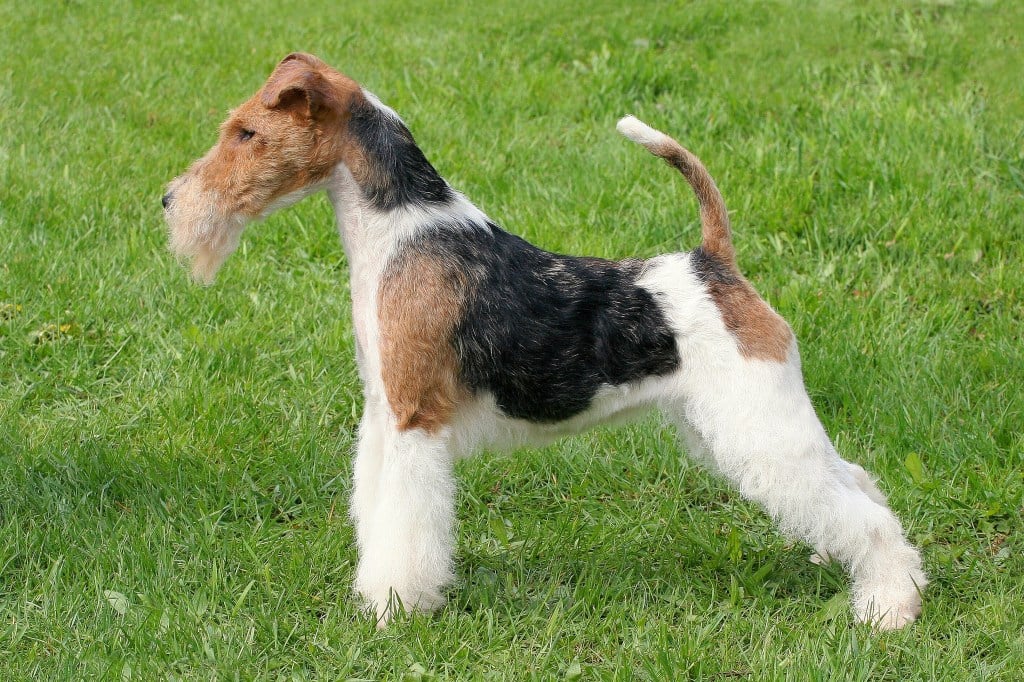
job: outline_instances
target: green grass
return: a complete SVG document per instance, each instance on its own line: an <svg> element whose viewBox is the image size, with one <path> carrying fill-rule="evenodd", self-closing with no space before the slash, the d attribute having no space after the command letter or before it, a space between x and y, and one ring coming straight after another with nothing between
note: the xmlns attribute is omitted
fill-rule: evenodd
<svg viewBox="0 0 1024 682"><path fill-rule="evenodd" d="M1024 233L1024 3L828 3L480 3L326 3L0 2L0 592L0 679L726 679L1017 680L1024 669L1024 397L1022 237ZM354 364L345 260L323 196L252 227L213 289L196 288L167 253L159 200L164 184L211 144L225 111L250 95L284 53L313 51L366 84L402 114L440 171L504 226L549 249L619 258L689 248L699 242L695 204L681 179L613 132L617 116L633 112L695 149L716 176L733 213L741 266L801 338L807 385L840 451L877 474L932 575L923 620L903 632L878 635L852 623L844 574L807 563L808 548L786 544L757 509L679 455L673 433L655 421L571 439L545 450L483 457L460 465L458 580L443 611L376 632L348 598L356 553L346 515L352 439L361 400Z"/></svg>

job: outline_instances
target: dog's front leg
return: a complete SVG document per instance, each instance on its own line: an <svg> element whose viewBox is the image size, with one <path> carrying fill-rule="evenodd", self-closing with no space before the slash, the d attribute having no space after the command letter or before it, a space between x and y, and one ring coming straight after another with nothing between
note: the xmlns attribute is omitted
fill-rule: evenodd
<svg viewBox="0 0 1024 682"><path fill-rule="evenodd" d="M355 526L357 544L361 556L372 533L379 497L378 486L384 450L384 429L386 425L386 415L368 399L364 409L358 432L358 442L353 469L353 488L350 503L350 516Z"/></svg>
<svg viewBox="0 0 1024 682"><path fill-rule="evenodd" d="M443 603L443 589L453 578L452 564L455 487L452 460L445 438L416 429L398 432L390 415L375 414L368 408L360 428L360 440L354 471L355 484L352 503L352 514L355 521L360 555L355 584L356 591L376 614L380 627L402 610L431 611Z"/></svg>

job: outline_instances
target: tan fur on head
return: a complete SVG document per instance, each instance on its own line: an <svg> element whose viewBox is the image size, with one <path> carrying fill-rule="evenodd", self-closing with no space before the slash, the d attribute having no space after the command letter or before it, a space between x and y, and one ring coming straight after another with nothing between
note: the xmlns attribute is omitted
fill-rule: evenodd
<svg viewBox="0 0 1024 682"><path fill-rule="evenodd" d="M260 91L232 112L220 128L219 141L183 175L175 179L169 187L166 215L170 231L169 248L179 257L193 260L193 276L204 283L211 283L218 269L237 247L244 225L296 201L317 189L348 155L358 164L358 155L353 154L345 132L353 102L364 97L358 84L311 55L293 53L281 61Z"/></svg>

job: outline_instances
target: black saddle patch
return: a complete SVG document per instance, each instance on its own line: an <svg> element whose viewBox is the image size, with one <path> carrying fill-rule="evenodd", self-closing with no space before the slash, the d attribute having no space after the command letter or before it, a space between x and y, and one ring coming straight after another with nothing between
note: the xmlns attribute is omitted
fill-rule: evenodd
<svg viewBox="0 0 1024 682"><path fill-rule="evenodd" d="M452 338L460 363L462 380L473 392L492 392L500 409L509 416L537 422L558 422L587 410L601 385L614 386L674 371L681 364L673 331L651 294L636 284L647 264L639 260L616 261L551 254L493 225L447 224L432 229L406 248L422 250L445 264L462 287L468 288L463 318Z"/></svg>

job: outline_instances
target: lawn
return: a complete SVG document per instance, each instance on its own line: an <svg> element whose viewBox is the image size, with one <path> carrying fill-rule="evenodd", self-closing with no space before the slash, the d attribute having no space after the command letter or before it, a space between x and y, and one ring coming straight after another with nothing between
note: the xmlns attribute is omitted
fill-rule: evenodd
<svg viewBox="0 0 1024 682"><path fill-rule="evenodd" d="M939 2L515 2L30 2L2 1L0 17L0 680L371 679L669 679L1020 680L1024 674L1024 272L1024 2ZM551 250L616 258L692 248L699 240L696 205L681 178L614 132L616 118L631 112L676 136L705 160L731 208L740 266L800 337L807 386L841 453L875 472L932 576L921 621L904 631L878 635L852 621L844 572L808 563L809 549L779 536L761 511L683 456L670 429L657 420L569 439L547 449L483 457L459 464L458 580L443 611L376 631L349 597L356 552L346 514L353 435L362 402L354 362L346 263L325 197L314 197L250 229L213 288L196 287L168 253L159 200L166 182L211 145L225 112L256 90L282 55L297 49L318 53L399 110L438 169L500 224Z"/></svg>

